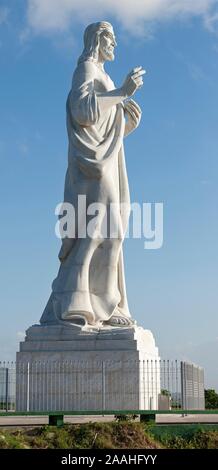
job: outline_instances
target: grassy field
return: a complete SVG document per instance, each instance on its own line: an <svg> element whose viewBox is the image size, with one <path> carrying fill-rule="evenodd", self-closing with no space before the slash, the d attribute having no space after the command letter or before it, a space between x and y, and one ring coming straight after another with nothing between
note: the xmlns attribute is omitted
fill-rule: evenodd
<svg viewBox="0 0 218 470"><path fill-rule="evenodd" d="M218 449L218 432L217 427L209 426L191 425L169 426L147 425L143 423L135 422L90 423L86 424L75 424L71 425L67 424L60 428L53 426L47 426L31 428L0 429L0 448L3 449L106 449L156 449L160 448L183 449Z"/></svg>

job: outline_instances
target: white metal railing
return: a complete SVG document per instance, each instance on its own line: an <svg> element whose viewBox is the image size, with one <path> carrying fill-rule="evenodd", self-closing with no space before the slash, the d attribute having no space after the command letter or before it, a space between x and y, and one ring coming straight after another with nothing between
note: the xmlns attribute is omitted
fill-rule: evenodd
<svg viewBox="0 0 218 470"><path fill-rule="evenodd" d="M67 361L59 362L55 361L45 362L0 362L0 411L67 411L139 409L204 409L204 374L203 369L193 364L172 360L164 360L133 361Z"/></svg>

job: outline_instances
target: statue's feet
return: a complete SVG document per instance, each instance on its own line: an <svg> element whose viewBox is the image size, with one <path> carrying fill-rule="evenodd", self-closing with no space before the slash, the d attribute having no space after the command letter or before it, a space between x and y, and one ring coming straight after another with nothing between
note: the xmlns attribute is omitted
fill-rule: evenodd
<svg viewBox="0 0 218 470"><path fill-rule="evenodd" d="M122 327L133 326L135 323L135 321L130 318L122 316L118 314L115 314L111 316L111 317L108 321L104 322L104 325L106 325L118 327Z"/></svg>

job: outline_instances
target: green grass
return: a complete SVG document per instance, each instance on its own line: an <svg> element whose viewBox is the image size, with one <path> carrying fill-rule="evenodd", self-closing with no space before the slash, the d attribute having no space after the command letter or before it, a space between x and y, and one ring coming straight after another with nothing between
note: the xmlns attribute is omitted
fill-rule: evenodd
<svg viewBox="0 0 218 470"><path fill-rule="evenodd" d="M70 448L79 449L116 449L121 448L125 449L132 448L157 448L162 446L158 444L152 436L147 433L141 423L127 422L95 423L91 423L84 424L67 424L60 428L53 426L44 426L39 428L35 428L10 430L0 429L0 448L41 448L66 449Z"/></svg>
<svg viewBox="0 0 218 470"><path fill-rule="evenodd" d="M188 425L153 425L149 426L149 433L157 440L166 448L177 449L218 449L218 426L216 425L186 424Z"/></svg>
<svg viewBox="0 0 218 470"><path fill-rule="evenodd" d="M218 448L218 434L217 427L200 425L166 426L152 425L148 425L138 422L120 421L116 422L102 423L72 424L67 424L60 428L53 426L47 426L31 428L0 429L0 448L5 449L75 449L152 449L162 448L189 449L197 448L208 449Z"/></svg>

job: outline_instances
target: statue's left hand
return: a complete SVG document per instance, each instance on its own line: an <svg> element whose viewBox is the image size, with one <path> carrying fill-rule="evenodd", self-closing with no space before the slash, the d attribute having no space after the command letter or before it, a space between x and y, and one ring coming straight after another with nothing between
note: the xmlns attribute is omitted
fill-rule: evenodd
<svg viewBox="0 0 218 470"><path fill-rule="evenodd" d="M141 109L137 103L134 100L130 99L124 103L124 111L128 118L125 129L125 136L127 135L135 129L137 128L140 122L142 113Z"/></svg>

